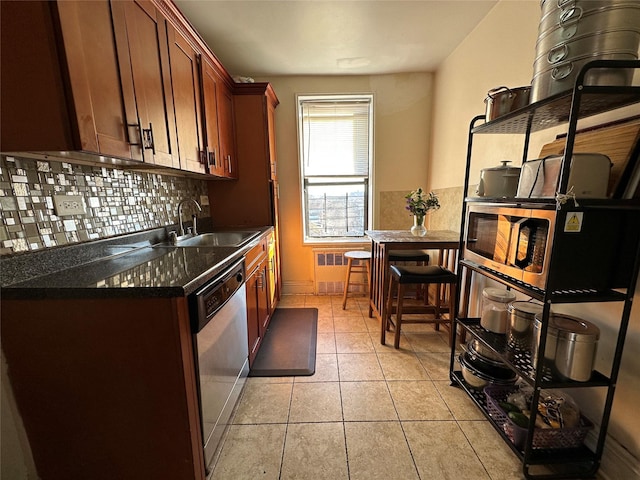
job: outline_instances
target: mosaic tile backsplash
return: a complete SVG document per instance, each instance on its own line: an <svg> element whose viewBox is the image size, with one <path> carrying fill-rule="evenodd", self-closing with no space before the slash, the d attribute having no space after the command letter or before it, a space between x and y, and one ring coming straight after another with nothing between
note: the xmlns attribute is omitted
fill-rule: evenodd
<svg viewBox="0 0 640 480"><path fill-rule="evenodd" d="M81 165L46 159L42 160L0 154L0 210L2 217L0 228L0 255L8 255L106 238L176 224L178 205L183 198L193 198L199 201L201 197L207 195L207 182L202 180L97 166ZM53 199L53 195L82 195L86 213L81 215L57 216ZM193 213L191 204L185 204L184 211L185 221ZM210 217L209 207L203 205L198 217Z"/></svg>

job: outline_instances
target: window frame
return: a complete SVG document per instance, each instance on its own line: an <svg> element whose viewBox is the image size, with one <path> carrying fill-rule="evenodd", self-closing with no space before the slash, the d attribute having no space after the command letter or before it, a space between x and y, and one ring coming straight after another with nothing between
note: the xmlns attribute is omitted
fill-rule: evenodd
<svg viewBox="0 0 640 480"><path fill-rule="evenodd" d="M364 196L366 203L366 207L364 211L364 231L372 229L374 205L373 207L374 155L374 93L346 94L335 93L333 94L302 94L296 95L296 103L299 177L303 244L340 243L362 242L366 235L342 236L313 237L309 236L310 221L307 209L307 200L308 194L307 187L308 181L304 171L304 161L303 116L302 108L303 102L314 101L318 102L363 101L368 104L368 156L367 167L368 173L364 182ZM321 176L314 175L310 177L327 179L336 178L347 180L351 178L360 180L364 175L327 175ZM320 182L324 184L332 182Z"/></svg>

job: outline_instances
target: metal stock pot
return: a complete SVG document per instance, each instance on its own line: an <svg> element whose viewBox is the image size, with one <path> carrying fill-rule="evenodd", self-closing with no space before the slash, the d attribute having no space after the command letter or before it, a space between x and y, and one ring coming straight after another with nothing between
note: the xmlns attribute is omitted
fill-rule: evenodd
<svg viewBox="0 0 640 480"><path fill-rule="evenodd" d="M482 169L478 186L476 193L480 196L497 198L508 197L514 197L517 192L521 168L517 167L513 167L507 166L511 161L503 160L501 166Z"/></svg>
<svg viewBox="0 0 640 480"><path fill-rule="evenodd" d="M506 114L524 107L529 104L531 87L527 86L514 88L509 88L505 86L500 86L488 91L487 97L485 99L486 108L485 115L486 121L488 122Z"/></svg>

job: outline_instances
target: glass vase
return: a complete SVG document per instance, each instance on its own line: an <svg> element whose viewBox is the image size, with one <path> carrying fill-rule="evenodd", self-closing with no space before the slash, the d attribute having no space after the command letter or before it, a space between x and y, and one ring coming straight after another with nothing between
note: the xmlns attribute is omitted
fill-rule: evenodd
<svg viewBox="0 0 640 480"><path fill-rule="evenodd" d="M425 225L424 227L425 215L414 215L414 225L410 228L411 233L415 236L425 236L427 232Z"/></svg>

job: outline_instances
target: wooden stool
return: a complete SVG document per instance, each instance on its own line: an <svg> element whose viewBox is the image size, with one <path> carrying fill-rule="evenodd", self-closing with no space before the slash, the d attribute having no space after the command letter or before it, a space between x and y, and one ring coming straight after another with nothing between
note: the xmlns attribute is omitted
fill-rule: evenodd
<svg viewBox="0 0 640 480"><path fill-rule="evenodd" d="M457 275L451 271L439 265L427 266L402 266L390 265L390 271L391 277L387 302L387 318L383 319L382 326L382 343L385 343L386 332L391 324L395 326L394 348L399 349L401 327L403 323L433 323L437 326L442 323L449 325L449 341L452 346L456 337L453 328L453 318L455 306L455 285L457 285ZM436 295L436 305L428 305L404 306L404 291L407 285L429 285L427 284L450 285L448 312L448 318L444 319L441 314L440 295ZM433 313L434 319L427 318L403 320L401 315L409 313ZM397 285L397 296L395 310L395 323L392 317L394 312L394 289Z"/></svg>
<svg viewBox="0 0 640 480"><path fill-rule="evenodd" d="M349 285L367 285L369 288L370 276L370 265L371 253L368 251L348 251L343 256L348 259L346 278L344 287L342 308L345 309L346 307ZM350 282L350 277L352 272L366 274L366 282ZM354 260L358 260L360 264L354 265L353 263Z"/></svg>
<svg viewBox="0 0 640 480"><path fill-rule="evenodd" d="M430 257L428 250L389 250L389 263L398 262L415 262L416 265L429 265ZM424 293L421 285L416 285L415 294L416 299L419 299Z"/></svg>
<svg viewBox="0 0 640 480"><path fill-rule="evenodd" d="M407 262L411 261L420 264L428 265L430 257L427 250L389 250L389 262L398 262L400 261Z"/></svg>

